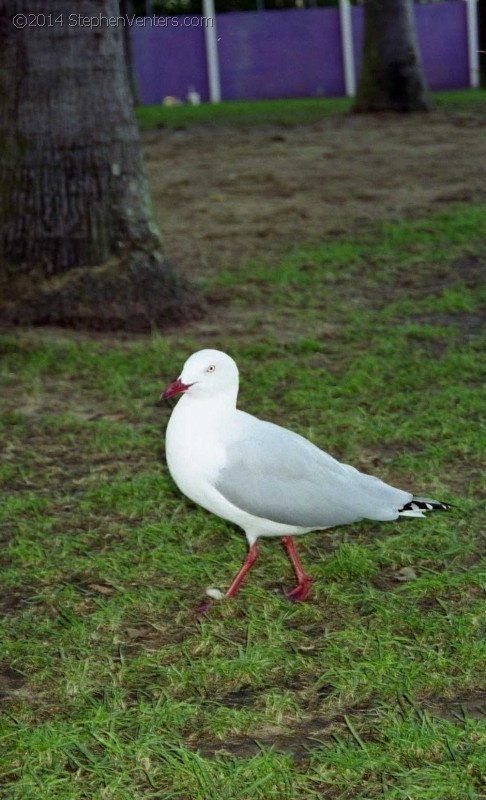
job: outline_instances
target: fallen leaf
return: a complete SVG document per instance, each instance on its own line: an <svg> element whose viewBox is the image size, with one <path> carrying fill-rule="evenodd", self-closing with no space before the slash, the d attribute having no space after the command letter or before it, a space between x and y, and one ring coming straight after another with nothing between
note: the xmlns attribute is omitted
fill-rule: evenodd
<svg viewBox="0 0 486 800"><path fill-rule="evenodd" d="M411 581L417 579L418 575L413 567L404 567L396 572L394 575L395 580L402 582L406 582Z"/></svg>
<svg viewBox="0 0 486 800"><path fill-rule="evenodd" d="M111 595L115 593L115 589L111 586L94 583L91 583L87 585L91 590L98 593L102 595Z"/></svg>

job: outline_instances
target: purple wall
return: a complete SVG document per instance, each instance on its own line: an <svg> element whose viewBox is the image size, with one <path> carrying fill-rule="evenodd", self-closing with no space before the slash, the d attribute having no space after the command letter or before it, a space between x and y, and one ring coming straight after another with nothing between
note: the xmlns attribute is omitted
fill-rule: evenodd
<svg viewBox="0 0 486 800"><path fill-rule="evenodd" d="M217 31L222 100L234 100L345 95L339 16L337 7L259 12L230 13L217 15ZM184 99L190 86L194 86L204 101L209 99L204 31L202 26L194 27L195 17L188 18L193 23L184 28L183 17L177 27L134 27L131 31L133 56L141 103L160 103L167 94ZM432 90L463 88L469 86L466 16L466 2L452 1L415 6L418 37L426 76ZM363 23L363 7L352 7L353 37L357 75L360 67Z"/></svg>
<svg viewBox="0 0 486 800"><path fill-rule="evenodd" d="M223 14L217 18L222 99L249 99L305 97L344 94L344 84L340 35L339 13L337 8L324 9L284 10L255 13L250 12Z"/></svg>
<svg viewBox="0 0 486 800"><path fill-rule="evenodd" d="M431 90L440 90L464 88L469 86L469 74L467 36L467 10L466 3L462 1L419 5L415 7L417 31L423 66Z"/></svg>
<svg viewBox="0 0 486 800"><path fill-rule="evenodd" d="M189 87L194 86L200 94L203 101L207 101L209 97L204 31L203 27L183 27L183 21L180 27L132 27L131 33L132 54L140 101L143 104L160 104L164 97L170 95L185 100Z"/></svg>

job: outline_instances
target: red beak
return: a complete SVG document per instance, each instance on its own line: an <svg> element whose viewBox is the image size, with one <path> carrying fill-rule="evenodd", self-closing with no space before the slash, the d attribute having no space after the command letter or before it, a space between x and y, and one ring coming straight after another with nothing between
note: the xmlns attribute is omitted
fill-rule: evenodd
<svg viewBox="0 0 486 800"><path fill-rule="evenodd" d="M178 378L177 380L168 385L163 392L159 398L166 400L176 395L184 392L188 390L192 384L186 385L182 383Z"/></svg>

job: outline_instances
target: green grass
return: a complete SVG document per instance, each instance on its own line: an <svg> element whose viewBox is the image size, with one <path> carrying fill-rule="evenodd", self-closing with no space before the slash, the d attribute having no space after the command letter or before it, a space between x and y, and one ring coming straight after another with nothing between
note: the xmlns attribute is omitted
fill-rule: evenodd
<svg viewBox="0 0 486 800"><path fill-rule="evenodd" d="M178 106L151 105L138 107L136 111L141 129L150 129L158 127L170 128L194 125L226 125L249 126L265 124L290 125L317 122L325 116L349 112L352 102L347 98L307 98L297 99L226 102L218 104L204 103L196 107L183 104Z"/></svg>
<svg viewBox="0 0 486 800"><path fill-rule="evenodd" d="M281 126L314 123L327 116L348 113L352 107L352 99L342 97L310 98L296 99L223 102L219 104L205 103L197 107L189 106L184 104L172 107L161 105L139 106L136 111L141 130L148 130L159 127L170 129L195 125L217 126L222 125L252 126L270 124L277 124ZM437 108L456 112L463 110L470 112L483 111L486 105L486 89L443 92L433 94L434 104Z"/></svg>
<svg viewBox="0 0 486 800"><path fill-rule="evenodd" d="M129 341L46 330L27 330L1 335L1 483L4 499L0 512L4 593L0 600L0 687L3 691L0 760L0 794L12 800L241 800L356 800L479 800L484 769L484 728L479 717L484 664L481 545L480 469L484 446L481 430L480 270L485 258L486 208L462 205L427 219L380 226L357 239L334 239L295 249L276 264L253 264L207 278L203 288L233 310L216 335L203 326ZM301 538L297 546L314 581L308 603L292 606L282 593L292 587L292 573L277 540L263 542L260 558L236 600L218 604L201 620L193 613L208 586L227 587L245 552L244 537L235 528L187 502L171 483L163 459L163 432L171 408L154 404L164 384L176 376L189 353L205 345L225 348L237 358L242 378L241 407L297 430L337 456L394 483L458 504L450 513L380 525L367 522Z"/></svg>

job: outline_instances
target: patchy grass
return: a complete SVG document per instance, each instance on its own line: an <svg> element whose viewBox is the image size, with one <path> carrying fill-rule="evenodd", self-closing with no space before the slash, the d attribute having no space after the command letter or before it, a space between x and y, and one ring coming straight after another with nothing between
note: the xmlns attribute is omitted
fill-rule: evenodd
<svg viewBox="0 0 486 800"><path fill-rule="evenodd" d="M311 98L276 100L242 101L224 102L219 104L205 103L195 107L183 104L172 107L161 105L140 106L135 110L142 131L156 128L177 128L195 125L208 125L212 126L229 125L248 127L259 125L275 124L283 127L298 124L312 124L327 116L349 113L353 103L352 99L344 97ZM444 92L438 92L433 95L434 104L437 109L454 112L484 113L486 105L486 90L481 89Z"/></svg>
<svg viewBox="0 0 486 800"><path fill-rule="evenodd" d="M205 322L183 331L126 341L45 330L6 332L1 338L1 482L5 497L0 514L4 592L0 598L2 643L0 676L3 707L0 791L13 800L157 799L194 800L317 800L321 798L411 800L472 800L480 797L484 758L481 719L484 646L479 632L483 615L480 549L481 379L480 278L485 256L486 209L459 205L431 219L383 226L356 240L329 240L291 252L278 264L254 264L205 279L219 330ZM383 525L367 522L301 538L302 559L315 579L308 604L291 606L282 594L292 585L291 570L277 541L269 541L237 600L220 604L198 621L193 612L208 585L227 586L246 550L242 533L182 499L168 476L163 457L163 430L171 409L154 405L164 383L176 376L189 352L204 346L222 347L237 357L242 374L241 407L299 431L344 460L395 483L458 504L453 512Z"/></svg>
<svg viewBox="0 0 486 800"><path fill-rule="evenodd" d="M140 106L136 110L137 116L141 129L186 127L192 125L234 125L251 127L255 125L276 124L283 126L316 122L326 116L349 112L353 101L347 98L305 98L297 99L223 102L219 104L205 103L196 107L183 104L178 106L170 107L159 105Z"/></svg>

